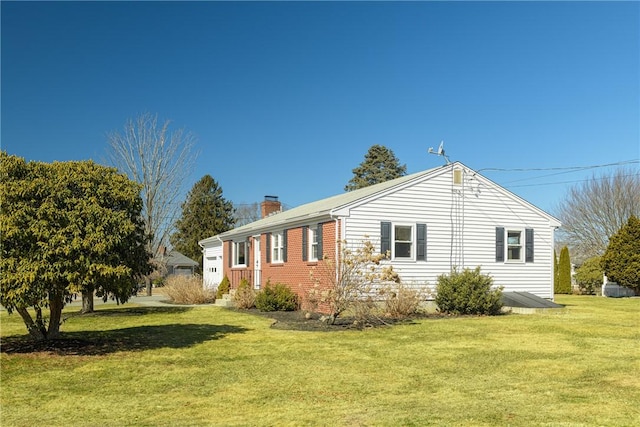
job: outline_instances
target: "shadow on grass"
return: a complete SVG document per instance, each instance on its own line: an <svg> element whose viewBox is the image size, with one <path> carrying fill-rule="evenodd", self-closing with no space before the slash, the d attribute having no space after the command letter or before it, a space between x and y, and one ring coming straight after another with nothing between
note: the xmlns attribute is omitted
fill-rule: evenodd
<svg viewBox="0 0 640 427"><path fill-rule="evenodd" d="M172 349L187 348L208 341L218 340L230 334L243 333L249 329L233 325L187 324L167 324L163 325L140 326L104 331L63 332L59 339L43 341L34 341L27 335L2 337L0 351L7 354L24 353L52 353L62 356L99 356L121 351L131 352L165 348Z"/></svg>
<svg viewBox="0 0 640 427"><path fill-rule="evenodd" d="M186 312L192 310L192 307L170 306L165 307L155 306L141 306L139 307L122 307L103 309L98 309L91 313L81 313L80 310L74 311L66 309L63 313L63 317L66 318L78 316L87 317L109 317L132 316L136 316L154 314L177 314Z"/></svg>

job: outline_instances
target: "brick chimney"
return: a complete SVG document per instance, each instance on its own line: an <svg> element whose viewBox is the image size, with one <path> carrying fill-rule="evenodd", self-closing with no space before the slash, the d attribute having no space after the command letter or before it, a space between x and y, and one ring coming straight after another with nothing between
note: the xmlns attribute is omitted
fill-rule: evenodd
<svg viewBox="0 0 640 427"><path fill-rule="evenodd" d="M265 196L263 202L261 202L261 217L264 218L270 215L281 211L281 202L279 201L277 196Z"/></svg>

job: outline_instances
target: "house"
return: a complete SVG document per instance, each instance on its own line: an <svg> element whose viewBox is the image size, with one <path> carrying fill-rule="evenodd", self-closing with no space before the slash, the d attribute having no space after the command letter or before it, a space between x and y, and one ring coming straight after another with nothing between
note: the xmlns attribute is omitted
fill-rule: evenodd
<svg viewBox="0 0 640 427"><path fill-rule="evenodd" d="M459 162L455 162L314 202L281 212L277 198L269 197L262 204L263 219L202 240L205 285L215 287L225 275L229 277L233 289L244 278L258 290L268 281L287 284L303 298L314 285L309 271L323 261L323 255L337 260L342 242L351 246L368 239L383 253L390 251L390 259L382 262L392 265L404 284L434 291L438 276L455 268L473 268L480 266L483 273L491 275L496 286L503 286L505 292L529 292L541 298L553 299L553 263L554 231L561 225L557 219L500 186Z"/></svg>
<svg viewBox="0 0 640 427"><path fill-rule="evenodd" d="M166 268L166 274L163 276L178 275L193 275L200 264L175 250L168 250L164 247L161 247L155 259L156 262Z"/></svg>

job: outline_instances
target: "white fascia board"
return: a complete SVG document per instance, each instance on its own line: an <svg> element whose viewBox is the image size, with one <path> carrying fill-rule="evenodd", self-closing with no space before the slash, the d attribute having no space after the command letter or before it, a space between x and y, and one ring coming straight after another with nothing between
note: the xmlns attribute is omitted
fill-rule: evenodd
<svg viewBox="0 0 640 427"><path fill-rule="evenodd" d="M216 246L216 243L221 243L222 241L219 237L219 235L214 235L214 236L198 241L198 245L203 248L208 248Z"/></svg>

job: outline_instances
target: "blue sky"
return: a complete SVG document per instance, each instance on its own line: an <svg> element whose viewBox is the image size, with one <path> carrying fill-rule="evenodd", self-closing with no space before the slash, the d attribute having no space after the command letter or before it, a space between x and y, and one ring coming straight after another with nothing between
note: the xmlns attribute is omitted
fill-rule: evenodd
<svg viewBox="0 0 640 427"><path fill-rule="evenodd" d="M2 149L30 160L46 161L91 159L104 162L107 132L121 129L127 119L144 112L152 112L197 135L200 154L185 191L207 173L220 183L226 198L240 204L261 201L264 195L276 195L290 207L341 193L370 146L376 143L390 148L411 173L441 165L445 160L426 152L444 140L449 159L460 161L552 214L570 186L610 167L587 170L493 171L485 169L546 169L616 163L640 158L640 2L41 2L1 2Z"/></svg>

